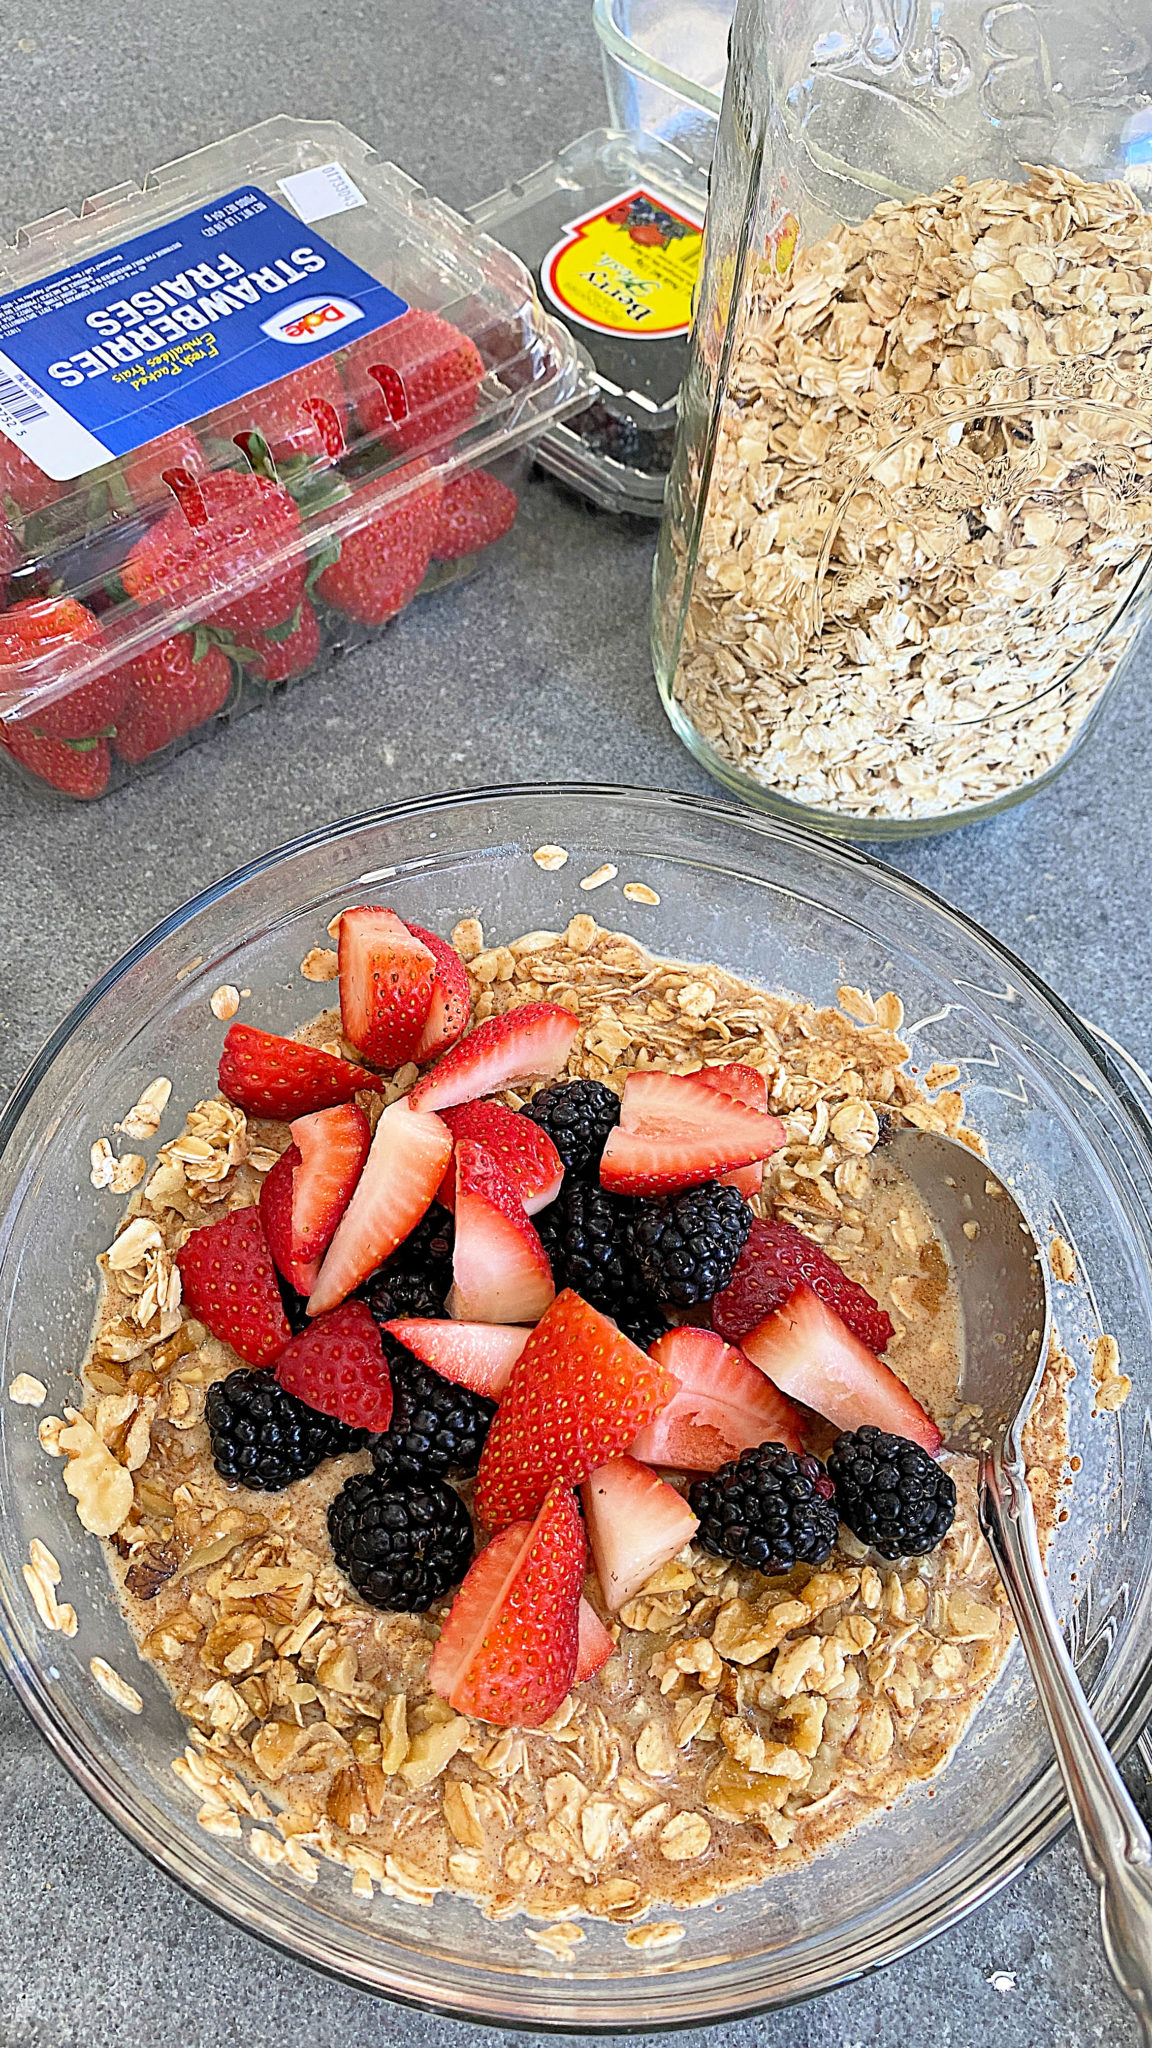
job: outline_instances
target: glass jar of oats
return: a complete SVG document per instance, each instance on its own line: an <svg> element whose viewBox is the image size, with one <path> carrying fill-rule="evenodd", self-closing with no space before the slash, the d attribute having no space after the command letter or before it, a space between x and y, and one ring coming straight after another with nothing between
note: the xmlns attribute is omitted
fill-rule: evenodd
<svg viewBox="0 0 1152 2048"><path fill-rule="evenodd" d="M804 0L739 0L713 171L702 283L655 577L653 647L659 686L673 725L706 768L747 800L848 836L887 837L970 822L1030 793L1061 768L1122 670L1152 598L1152 0Z"/></svg>

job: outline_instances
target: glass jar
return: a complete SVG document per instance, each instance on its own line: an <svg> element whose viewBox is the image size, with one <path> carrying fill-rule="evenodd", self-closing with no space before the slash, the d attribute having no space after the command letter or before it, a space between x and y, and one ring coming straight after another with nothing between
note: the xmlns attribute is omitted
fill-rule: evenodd
<svg viewBox="0 0 1152 2048"><path fill-rule="evenodd" d="M748 801L846 836L891 837L971 822L1029 794L1059 771L1117 679L1152 603L1152 214L1152 4L1147 0L739 0L714 164L701 289L655 577L653 648L660 691L675 728L707 769Z"/></svg>

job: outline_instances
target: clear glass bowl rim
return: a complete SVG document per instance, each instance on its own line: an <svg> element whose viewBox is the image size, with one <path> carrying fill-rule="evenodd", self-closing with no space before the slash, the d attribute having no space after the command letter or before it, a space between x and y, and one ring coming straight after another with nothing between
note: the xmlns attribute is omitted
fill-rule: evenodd
<svg viewBox="0 0 1152 2048"><path fill-rule="evenodd" d="M239 1899L211 1867L211 1841L196 1859L181 1842L161 1837L110 1782L95 1746L82 1754L35 1669L16 1647L4 1601L0 1606L0 1668L51 1751L101 1812L160 1870L235 1925L324 1974L416 2009L517 2031L647 2034L745 2019L817 1996L902 1958L943 1933L1019 1876L1066 1829L1070 1818L1054 1761L1032 1787L1028 1815L1009 1853L980 1876L954 1879L929 1914L906 1912L865 1944L869 1951L844 1964L806 1970L787 1991L733 1999L718 1970L715 1993L692 1991L678 2011L675 2000L688 1989L675 1973L642 1981L654 2010L610 2009L615 1986L610 1980L603 2013L589 2009L592 1986L574 1983L571 1996L517 2012L515 1990L482 2013L465 2009L425 1982L417 1967L368 1974L347 1967L336 1943L306 1938L299 1924L288 1930L272 1906ZM5 1150L32 1095L83 1020L126 973L152 949L241 885L294 856L373 826L427 818L477 803L489 809L509 801L629 802L658 812L686 811L771 841L814 849L836 866L861 872L918 901L995 955L1074 1037L1103 1089L1118 1105L1152 1171L1152 1125L1105 1045L1045 982L978 923L928 889L869 853L775 818L692 793L593 783L539 782L466 789L409 800L340 819L257 856L197 894L142 936L91 986L40 1048L0 1115L0 1154ZM1103 1730L1116 1756L1123 1755L1140 1734L1152 1703L1152 1643Z"/></svg>

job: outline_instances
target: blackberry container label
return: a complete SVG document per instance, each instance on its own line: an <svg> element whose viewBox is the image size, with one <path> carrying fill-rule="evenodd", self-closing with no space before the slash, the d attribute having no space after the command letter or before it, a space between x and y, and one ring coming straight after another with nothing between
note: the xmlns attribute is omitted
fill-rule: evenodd
<svg viewBox="0 0 1152 2048"><path fill-rule="evenodd" d="M25 287L0 295L0 430L52 479L67 482L178 427L182 427L341 347L345 341L388 324L408 310L407 304L258 188L245 185L204 206Z"/></svg>
<svg viewBox="0 0 1152 2048"><path fill-rule="evenodd" d="M567 317L601 334L625 335L634 340L663 339L687 334L691 323L693 294L701 257L702 220L673 208L644 186L635 186L568 224L565 234L541 264L541 280L546 293Z"/></svg>

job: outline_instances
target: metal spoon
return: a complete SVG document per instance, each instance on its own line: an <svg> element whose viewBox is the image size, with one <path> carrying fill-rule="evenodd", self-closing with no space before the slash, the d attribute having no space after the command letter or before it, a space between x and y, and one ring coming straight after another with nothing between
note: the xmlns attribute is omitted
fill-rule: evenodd
<svg viewBox="0 0 1152 2048"><path fill-rule="evenodd" d="M891 1138L885 1154L920 1192L951 1253L960 1293L965 1349L961 1395L981 1407L978 1499L981 1524L1003 1582L1046 1719L1088 1873L1098 1889L1103 1946L1117 1983L1139 2017L1144 2041L1152 2048L1152 1844L1095 1723L1064 1642L1047 1588L1021 1446L1022 1432L1037 1393L1047 1359L1051 1311L1046 1266L1030 1226L1013 1196L983 1161L953 1139L905 1128Z"/></svg>

